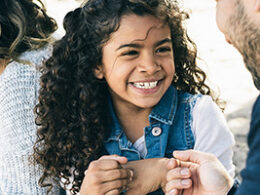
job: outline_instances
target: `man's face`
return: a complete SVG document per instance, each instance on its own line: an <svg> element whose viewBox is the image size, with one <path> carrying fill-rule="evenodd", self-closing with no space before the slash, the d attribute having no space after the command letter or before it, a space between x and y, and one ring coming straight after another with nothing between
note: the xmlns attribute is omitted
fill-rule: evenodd
<svg viewBox="0 0 260 195"><path fill-rule="evenodd" d="M230 42L230 40L228 30L228 19L230 18L234 11L233 12L235 5L235 1L237 0L216 0L217 4L216 9L216 19L217 25L219 29L223 34L224 32L225 37L228 42Z"/></svg>
<svg viewBox="0 0 260 195"><path fill-rule="evenodd" d="M216 19L218 27L225 36L227 41L233 45L239 51L243 57L246 66L251 73L256 86L260 91L260 22L258 13L254 14L255 9L254 11L253 7L254 1L242 0L217 0L217 6Z"/></svg>

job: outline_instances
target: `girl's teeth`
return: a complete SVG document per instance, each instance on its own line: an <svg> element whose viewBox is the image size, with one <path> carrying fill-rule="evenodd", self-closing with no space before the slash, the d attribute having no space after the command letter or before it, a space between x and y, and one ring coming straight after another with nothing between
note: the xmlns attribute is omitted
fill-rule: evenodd
<svg viewBox="0 0 260 195"><path fill-rule="evenodd" d="M134 83L133 85L138 88L146 89L150 89L156 87L158 82L159 81L154 81L156 82L146 82Z"/></svg>

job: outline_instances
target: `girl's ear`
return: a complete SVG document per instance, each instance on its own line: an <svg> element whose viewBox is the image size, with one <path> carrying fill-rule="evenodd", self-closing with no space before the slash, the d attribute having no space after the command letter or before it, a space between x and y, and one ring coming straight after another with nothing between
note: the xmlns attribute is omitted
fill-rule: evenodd
<svg viewBox="0 0 260 195"><path fill-rule="evenodd" d="M94 74L97 79L103 79L104 75L102 65L98 65L94 70Z"/></svg>

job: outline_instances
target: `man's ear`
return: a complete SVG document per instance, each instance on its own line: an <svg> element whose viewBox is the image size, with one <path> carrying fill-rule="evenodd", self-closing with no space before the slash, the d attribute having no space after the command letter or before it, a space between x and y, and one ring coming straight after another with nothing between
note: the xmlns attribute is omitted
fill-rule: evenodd
<svg viewBox="0 0 260 195"><path fill-rule="evenodd" d="M255 0L255 10L256 12L260 12L260 0Z"/></svg>
<svg viewBox="0 0 260 195"><path fill-rule="evenodd" d="M98 65L94 70L94 74L96 78L101 79L103 79L104 75L102 65Z"/></svg>

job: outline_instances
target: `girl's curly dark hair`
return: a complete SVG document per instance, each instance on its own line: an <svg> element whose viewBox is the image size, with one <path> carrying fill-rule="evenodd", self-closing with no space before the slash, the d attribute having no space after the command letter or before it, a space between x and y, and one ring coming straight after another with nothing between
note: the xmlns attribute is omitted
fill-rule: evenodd
<svg viewBox="0 0 260 195"><path fill-rule="evenodd" d="M47 15L45 8L41 1L42 0L37 0L37 4L32 1L34 0L1 0L0 7L0 58L13 59L17 60L20 54L28 50L37 49L41 47L47 43L50 36L57 28L57 25L55 20Z"/></svg>
<svg viewBox="0 0 260 195"><path fill-rule="evenodd" d="M73 193L79 192L84 175L84 171L92 160L99 158L103 148L103 141L108 132L106 125L108 122L107 104L108 88L106 82L101 82L94 76L93 71L98 65L102 64L102 47L109 39L112 33L116 31L119 27L122 16L128 14L146 15L149 14L161 19L167 23L171 30L171 37L173 45L176 73L172 84L178 89L194 94L196 93L211 94L211 90L205 83L206 74L196 66L196 56L197 52L194 44L189 38L183 25L183 21L189 16L179 10L177 1L171 0L88 0L83 7L70 12L65 16L64 25L66 32L65 36L54 44L53 56L46 62L41 79L41 86L39 98L39 102L36 108L37 117L36 122L40 127L37 132L38 138L34 148L34 160L45 168L39 183L43 186L52 185L45 182L50 178L63 178L63 182L66 186L70 183L69 178L73 177L72 188L69 190Z"/></svg>

